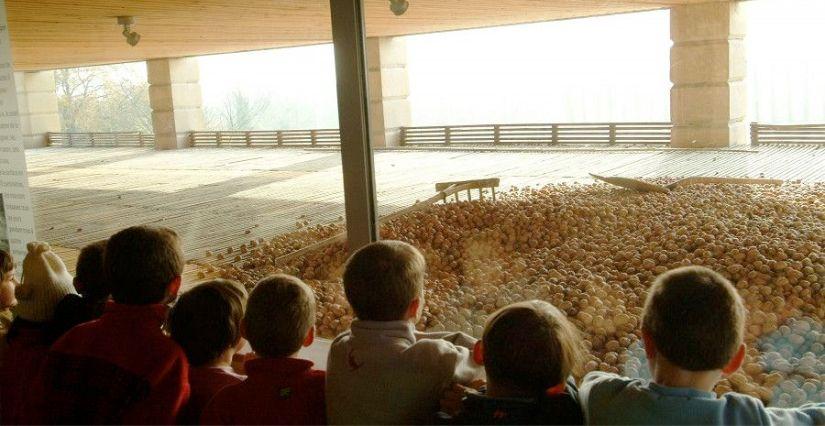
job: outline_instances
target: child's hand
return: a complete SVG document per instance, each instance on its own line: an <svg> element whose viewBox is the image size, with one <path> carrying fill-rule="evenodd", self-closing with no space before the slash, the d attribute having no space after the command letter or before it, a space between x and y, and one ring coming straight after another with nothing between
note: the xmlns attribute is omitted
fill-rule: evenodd
<svg viewBox="0 0 825 426"><path fill-rule="evenodd" d="M257 358L257 356L254 352L250 352L245 354L241 354L237 353L233 355L231 366L234 371L238 374L242 375L246 375L245 367L244 366L245 362Z"/></svg>
<svg viewBox="0 0 825 426"><path fill-rule="evenodd" d="M440 401L441 411L452 417L457 416L463 409L462 401L465 396L470 393L476 393L485 386L486 383L482 380L479 379L472 382L467 385L463 385L455 383L445 390Z"/></svg>

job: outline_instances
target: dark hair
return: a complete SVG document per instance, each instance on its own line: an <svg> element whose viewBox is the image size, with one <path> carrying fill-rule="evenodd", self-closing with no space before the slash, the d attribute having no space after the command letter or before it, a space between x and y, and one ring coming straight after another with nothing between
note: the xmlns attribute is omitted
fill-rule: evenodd
<svg viewBox="0 0 825 426"><path fill-rule="evenodd" d="M676 366L691 371L705 371L723 368L735 354L743 340L746 314L742 300L730 282L718 273L704 267L688 266L666 272L656 278L650 289L643 312L642 329L650 335L659 353Z"/></svg>
<svg viewBox="0 0 825 426"><path fill-rule="evenodd" d="M176 341L184 351L191 365L200 366L215 360L228 348L236 344L240 338L240 324L244 314L244 307L247 297L246 290L239 283L230 280L216 279L197 286L182 295L170 311L167 321L168 328L172 339Z"/></svg>
<svg viewBox="0 0 825 426"><path fill-rule="evenodd" d="M289 275L277 274L260 280L250 294L244 319L246 331L246 337L252 348L259 356L273 358L290 356L299 350L309 330L315 323L315 299L312 290L298 278Z"/></svg>
<svg viewBox="0 0 825 426"><path fill-rule="evenodd" d="M79 283L81 288L78 288L78 292L84 296L95 300L108 298L111 292L109 285L105 275L104 264L104 256L107 244L107 240L102 240L87 245L82 248L77 258L75 280L75 286L77 289Z"/></svg>
<svg viewBox="0 0 825 426"><path fill-rule="evenodd" d="M488 380L503 384L538 395L543 394L546 390L563 382L572 374L580 370L584 357L584 351L580 331L554 305L543 301L533 300L509 305L494 313L487 322L482 339L484 350L484 365Z"/></svg>
<svg viewBox="0 0 825 426"><path fill-rule="evenodd" d="M176 232L166 227L136 226L122 230L111 237L108 241L104 257L105 272L110 282L113 299L117 303L137 305L160 303L165 300L169 283L182 274L184 263L183 255L180 246L180 240Z"/></svg>
<svg viewBox="0 0 825 426"><path fill-rule="evenodd" d="M425 260L419 250L409 244L400 241L384 240L366 245L354 253L346 264L343 281L346 296L356 316L361 320L380 321L393 321L402 319L411 302L422 294L426 269Z"/></svg>
<svg viewBox="0 0 825 426"><path fill-rule="evenodd" d="M0 249L0 281L6 280L6 274L10 273L15 267L14 263L14 259L10 253Z"/></svg>

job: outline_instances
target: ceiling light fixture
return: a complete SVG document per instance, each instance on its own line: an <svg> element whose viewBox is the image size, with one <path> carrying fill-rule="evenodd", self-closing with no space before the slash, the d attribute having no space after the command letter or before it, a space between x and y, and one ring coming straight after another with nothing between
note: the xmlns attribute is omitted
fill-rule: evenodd
<svg viewBox="0 0 825 426"><path fill-rule="evenodd" d="M409 8L409 4L408 0L390 0L390 9L396 16L400 16L404 14L407 10Z"/></svg>
<svg viewBox="0 0 825 426"><path fill-rule="evenodd" d="M135 24L135 18L132 16L118 16L117 19L118 24L124 27L122 34L126 38L126 42L133 47L137 45L141 38L140 34L132 30L131 31L131 26Z"/></svg>

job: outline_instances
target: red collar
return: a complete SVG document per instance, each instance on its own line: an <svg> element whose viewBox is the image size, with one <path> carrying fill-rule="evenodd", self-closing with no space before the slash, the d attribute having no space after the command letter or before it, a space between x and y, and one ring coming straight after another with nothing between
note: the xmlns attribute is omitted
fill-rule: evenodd
<svg viewBox="0 0 825 426"><path fill-rule="evenodd" d="M159 304L139 305L131 305L115 303L107 303L105 307L103 318L122 319L134 320L140 322L148 323L153 320L157 324L151 324L152 327L162 325L166 318L168 309L166 305Z"/></svg>
<svg viewBox="0 0 825 426"><path fill-rule="evenodd" d="M249 378L255 377L264 376L276 377L280 381L286 377L299 374L311 369L314 363L310 361L296 358L283 357L281 358L256 358L245 362L244 367Z"/></svg>

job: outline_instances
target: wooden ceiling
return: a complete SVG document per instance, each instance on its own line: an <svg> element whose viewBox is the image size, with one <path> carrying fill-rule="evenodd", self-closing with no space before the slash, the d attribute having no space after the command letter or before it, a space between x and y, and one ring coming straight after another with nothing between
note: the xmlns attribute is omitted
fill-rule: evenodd
<svg viewBox="0 0 825 426"><path fill-rule="evenodd" d="M331 41L328 0L5 0L15 68L19 70L37 70L144 60L153 58L191 56L323 43ZM408 12L400 18L391 14L388 0L365 0L367 7L367 32L369 36L402 35L562 19L657 9L682 4L705 2L709 0L411 0ZM127 45L116 22L117 15L133 15L138 20L134 28L142 37L137 47Z"/></svg>

